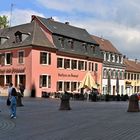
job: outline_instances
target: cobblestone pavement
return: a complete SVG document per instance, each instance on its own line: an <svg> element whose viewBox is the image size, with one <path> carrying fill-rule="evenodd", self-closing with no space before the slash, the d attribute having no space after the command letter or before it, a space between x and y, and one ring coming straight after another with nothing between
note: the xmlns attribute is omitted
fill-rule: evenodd
<svg viewBox="0 0 140 140"><path fill-rule="evenodd" d="M22 107L17 107L17 119L9 119L9 108L5 105L6 99L5 97L1 97L0 100L0 140L140 140L140 112L133 113L131 112L127 112L128 102L98 102L76 101L70 101L70 103L72 110L68 111L60 111L59 109L60 103L60 99L29 98L25 97L23 100L24 106Z"/></svg>

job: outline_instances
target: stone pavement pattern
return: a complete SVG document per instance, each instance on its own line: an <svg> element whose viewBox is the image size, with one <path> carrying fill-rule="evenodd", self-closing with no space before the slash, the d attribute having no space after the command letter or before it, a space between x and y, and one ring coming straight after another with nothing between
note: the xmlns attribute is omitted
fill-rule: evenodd
<svg viewBox="0 0 140 140"><path fill-rule="evenodd" d="M98 102L76 101L70 101L70 103L72 110L68 111L60 111L59 108L60 104L60 100L58 99L30 98L23 98L24 107L17 107L17 119L9 119L9 108L5 105L6 99L5 97L0 97L0 140L140 140L140 112L133 113L127 112L128 102Z"/></svg>

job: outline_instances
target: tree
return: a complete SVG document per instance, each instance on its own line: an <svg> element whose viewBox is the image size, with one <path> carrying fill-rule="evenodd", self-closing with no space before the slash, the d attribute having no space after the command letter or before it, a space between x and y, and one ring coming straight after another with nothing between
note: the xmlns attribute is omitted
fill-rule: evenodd
<svg viewBox="0 0 140 140"><path fill-rule="evenodd" d="M9 26L8 23L9 23L8 18L7 16L3 15L4 16L0 16L0 28L5 28Z"/></svg>

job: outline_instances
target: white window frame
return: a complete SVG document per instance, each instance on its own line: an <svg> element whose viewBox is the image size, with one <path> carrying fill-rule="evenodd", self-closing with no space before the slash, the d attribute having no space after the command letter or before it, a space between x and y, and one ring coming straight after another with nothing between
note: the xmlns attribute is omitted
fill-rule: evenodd
<svg viewBox="0 0 140 140"><path fill-rule="evenodd" d="M24 64L25 62L25 51L23 50L19 50L18 53L18 64ZM19 56L20 58L19 53L22 52L23 52L23 59L22 57L23 61L22 63L19 62L20 60Z"/></svg>

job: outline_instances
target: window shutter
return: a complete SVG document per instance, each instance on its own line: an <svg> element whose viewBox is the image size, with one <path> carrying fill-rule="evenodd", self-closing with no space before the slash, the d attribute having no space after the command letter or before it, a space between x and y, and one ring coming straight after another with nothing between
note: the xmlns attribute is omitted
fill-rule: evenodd
<svg viewBox="0 0 140 140"><path fill-rule="evenodd" d="M51 76L49 74L48 79L48 88L51 88Z"/></svg>
<svg viewBox="0 0 140 140"><path fill-rule="evenodd" d="M40 84L39 86L41 89L43 80L43 75L40 75L40 81L39 85Z"/></svg>
<svg viewBox="0 0 140 140"><path fill-rule="evenodd" d="M48 59L48 63L50 66L51 62L51 53L47 54L49 55Z"/></svg>

